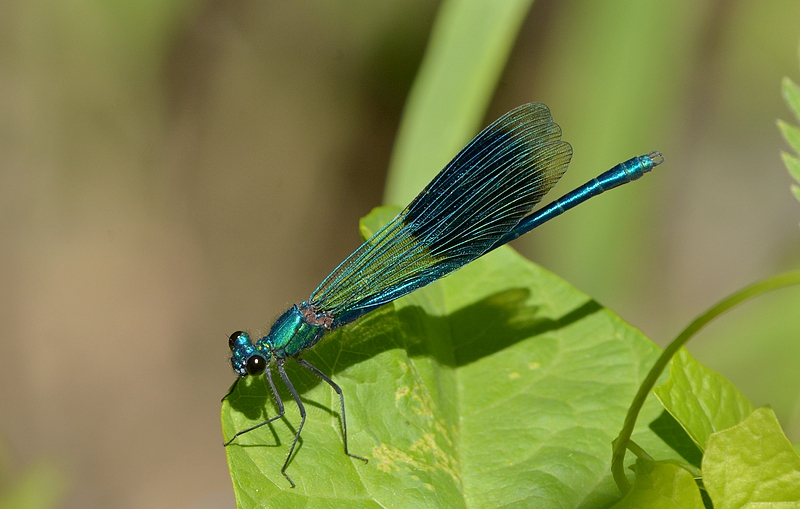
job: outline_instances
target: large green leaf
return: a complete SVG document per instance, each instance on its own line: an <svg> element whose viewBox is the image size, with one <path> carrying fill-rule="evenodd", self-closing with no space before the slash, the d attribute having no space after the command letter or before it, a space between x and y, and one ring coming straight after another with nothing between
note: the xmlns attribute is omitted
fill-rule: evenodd
<svg viewBox="0 0 800 509"><path fill-rule="evenodd" d="M333 377L345 392L350 450L370 458L368 465L344 455L338 418L338 401L331 389L290 361L289 372L309 412L300 445L287 471L298 485L293 490L279 472L299 420L296 406L283 390L287 411L286 418L242 437L226 449L239 507L486 507L515 506L605 507L620 496L609 474L610 446L636 388L658 353L658 348L638 331L576 289L507 248L499 249L444 279L380 309L328 336L303 357ZM277 412L261 378L242 382L222 407L223 428L226 437ZM658 458L678 457L643 424L633 438ZM662 409L653 398L645 407L641 422L646 423L658 416Z"/></svg>
<svg viewBox="0 0 800 509"><path fill-rule="evenodd" d="M739 423L752 413L754 407L732 384L719 374L697 362L683 347L672 360L670 367L670 377L668 381L655 389L655 393L668 412L679 422L701 450L705 449L708 438L712 433L731 427Z"/></svg>
<svg viewBox="0 0 800 509"><path fill-rule="evenodd" d="M756 410L742 423L713 435L709 439L702 465L705 486L714 504L715 509L732 509L750 507L800 508L800 456L785 436L772 409L767 406Z"/></svg>

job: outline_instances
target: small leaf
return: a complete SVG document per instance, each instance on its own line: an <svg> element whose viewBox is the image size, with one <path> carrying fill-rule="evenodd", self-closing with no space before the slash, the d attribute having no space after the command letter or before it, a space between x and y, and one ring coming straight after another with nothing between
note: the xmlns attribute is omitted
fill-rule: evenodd
<svg viewBox="0 0 800 509"><path fill-rule="evenodd" d="M671 361L669 381L653 390L666 409L683 427L701 450L705 450L707 438L713 433L738 424L753 411L752 405L732 384L719 374L697 362L684 347Z"/></svg>
<svg viewBox="0 0 800 509"><path fill-rule="evenodd" d="M795 152L800 153L800 128L792 124L779 120L778 125L784 137L787 142L795 151Z"/></svg>
<svg viewBox="0 0 800 509"><path fill-rule="evenodd" d="M800 120L800 87L787 77L785 77L782 84L782 90L784 98L797 119ZM778 126L787 142L794 150L795 154L800 154L800 128L778 119ZM782 151L782 156L784 163L793 179L800 184L800 160L794 155ZM793 184L791 190L796 199L800 202L800 187Z"/></svg>
<svg viewBox="0 0 800 509"><path fill-rule="evenodd" d="M784 77L782 83L782 94L787 104L795 115L796 120L800 121L800 87L796 84L788 77Z"/></svg>
<svg viewBox="0 0 800 509"><path fill-rule="evenodd" d="M657 509L671 509L675 508L688 509L704 509L701 493L692 474L686 470L672 463L660 462L639 458L633 468L636 475L631 491L618 503L612 507L616 509L636 509L640 508Z"/></svg>
<svg viewBox="0 0 800 509"><path fill-rule="evenodd" d="M390 222L402 209L395 206L382 206L380 207L376 207L366 216L359 221L359 231L363 240L368 239L384 226Z"/></svg>
<svg viewBox="0 0 800 509"><path fill-rule="evenodd" d="M800 502L800 456L785 436L772 409L767 406L756 410L743 422L726 430L714 434L709 438L702 464L705 486L714 504L715 509L734 509L742 507L767 507L761 503L773 503L769 507L797 507Z"/></svg>
<svg viewBox="0 0 800 509"><path fill-rule="evenodd" d="M800 159L786 152L782 152L782 158L791 176L798 182L800 182Z"/></svg>

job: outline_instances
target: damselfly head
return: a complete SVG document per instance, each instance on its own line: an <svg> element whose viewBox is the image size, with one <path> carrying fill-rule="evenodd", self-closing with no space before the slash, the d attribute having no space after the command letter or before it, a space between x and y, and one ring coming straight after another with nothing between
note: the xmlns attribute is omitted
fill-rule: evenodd
<svg viewBox="0 0 800 509"><path fill-rule="evenodd" d="M252 343L248 334L242 331L235 331L229 338L229 347L232 353L231 360L231 364L234 371L240 376L251 375L257 376L264 372L269 362L269 356L260 353Z"/></svg>

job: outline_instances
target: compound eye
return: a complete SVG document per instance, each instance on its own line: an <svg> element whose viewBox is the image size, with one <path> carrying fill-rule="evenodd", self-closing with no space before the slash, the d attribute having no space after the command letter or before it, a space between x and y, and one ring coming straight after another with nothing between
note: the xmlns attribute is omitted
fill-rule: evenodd
<svg viewBox="0 0 800 509"><path fill-rule="evenodd" d="M241 331L236 331L230 335L229 340L229 348L233 351L237 346L239 342L240 338L244 337L249 344L249 337L245 332Z"/></svg>
<svg viewBox="0 0 800 509"><path fill-rule="evenodd" d="M267 362L265 358L260 355L253 355L247 360L246 367L248 375L256 376L262 374L265 370L267 366Z"/></svg>

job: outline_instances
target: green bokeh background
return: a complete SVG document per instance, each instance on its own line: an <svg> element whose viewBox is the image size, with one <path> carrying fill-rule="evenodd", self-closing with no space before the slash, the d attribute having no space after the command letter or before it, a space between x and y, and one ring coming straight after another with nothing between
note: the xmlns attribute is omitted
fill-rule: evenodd
<svg viewBox="0 0 800 509"><path fill-rule="evenodd" d="M9 480L45 461L60 468L69 488L60 505L67 508L202 508L233 507L218 418L219 401L233 378L227 363L227 335L236 329L264 330L287 305L305 298L329 271L359 243L357 219L381 202L400 115L438 9L437 1L266 2L10 0L0 3L0 325L0 386L3 390L0 432ZM586 204L518 241L517 249L609 307L662 345L714 301L750 282L800 265L800 206L793 200L779 154L784 145L775 126L776 118L792 119L779 94L784 74L799 82L800 2L622 1L592 2L534 1L481 126L522 102L545 101L576 151L571 168L553 193L563 193L623 159L658 148L668 161L644 180ZM785 290L743 306L705 330L688 346L698 359L733 381L756 405L771 403L792 441L800 439L800 291Z"/></svg>

